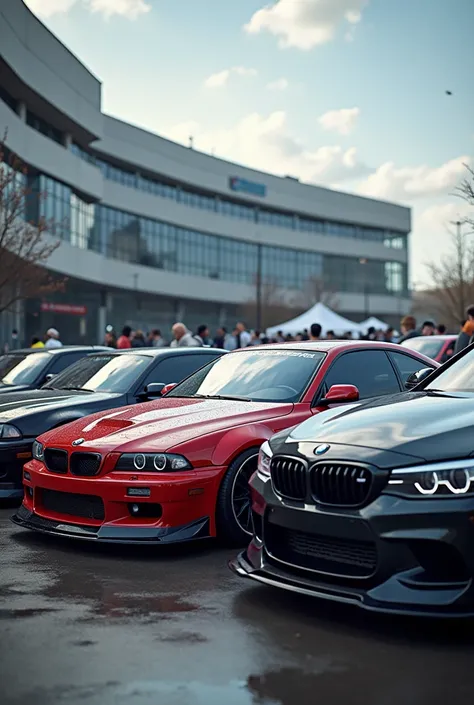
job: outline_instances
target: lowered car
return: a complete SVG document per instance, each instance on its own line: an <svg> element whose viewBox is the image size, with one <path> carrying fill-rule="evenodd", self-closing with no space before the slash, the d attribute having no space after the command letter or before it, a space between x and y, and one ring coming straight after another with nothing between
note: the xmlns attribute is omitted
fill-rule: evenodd
<svg viewBox="0 0 474 705"><path fill-rule="evenodd" d="M38 389L48 381L71 365L92 352L109 349L102 346L64 346L60 348L21 349L4 354L0 358L0 395L7 394L18 391Z"/></svg>
<svg viewBox="0 0 474 705"><path fill-rule="evenodd" d="M24 464L31 456L33 442L37 436L52 428L57 428L69 422L98 411L145 401L160 396L166 384L176 383L204 365L222 355L224 351L201 348L173 349L161 348L140 348L135 350L98 352L83 358L51 380L39 390L0 395L0 499L23 497L22 470Z"/></svg>
<svg viewBox="0 0 474 705"><path fill-rule="evenodd" d="M172 390L159 402L97 414L41 436L33 447L34 459L25 466L24 479L26 490L22 507L15 517L15 522L33 530L94 541L164 543L219 536L228 543L241 544L249 540L251 533L250 503L248 481L255 469L260 445L275 433L325 410L332 404L401 391L408 377L431 363L428 359L392 344L363 342L306 342L248 348L230 353L192 375Z"/></svg>
<svg viewBox="0 0 474 705"><path fill-rule="evenodd" d="M307 421L292 430L279 433L262 446L257 473L251 479L253 528L255 533L249 547L230 564L233 571L242 576L291 591L358 606L373 611L440 616L474 616L474 394L474 351L472 346L429 376L424 371L416 374L421 381L410 393L393 395L354 406L336 409Z"/></svg>

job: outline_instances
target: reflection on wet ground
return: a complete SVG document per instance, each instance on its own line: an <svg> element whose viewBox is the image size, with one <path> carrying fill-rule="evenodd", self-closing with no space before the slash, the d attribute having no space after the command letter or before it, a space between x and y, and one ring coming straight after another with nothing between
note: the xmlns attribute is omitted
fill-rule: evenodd
<svg viewBox="0 0 474 705"><path fill-rule="evenodd" d="M327 702L348 705L433 705L467 703L474 685L471 666L474 655L473 623L426 621L383 617L242 582L227 570L226 561L233 554L209 543L168 549L105 548L44 538L20 531L8 523L9 511L0 510L0 684L2 705L58 705L64 703L94 705L310 705Z"/></svg>

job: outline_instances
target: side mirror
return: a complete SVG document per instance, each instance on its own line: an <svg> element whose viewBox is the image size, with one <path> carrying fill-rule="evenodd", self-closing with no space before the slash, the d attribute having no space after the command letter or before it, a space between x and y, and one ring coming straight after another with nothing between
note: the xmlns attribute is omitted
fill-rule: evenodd
<svg viewBox="0 0 474 705"><path fill-rule="evenodd" d="M172 383L165 385L162 391L161 395L163 396L165 395L177 386L177 383Z"/></svg>
<svg viewBox="0 0 474 705"><path fill-rule="evenodd" d="M405 383L405 390L411 390L423 381L432 373L434 368L422 368L416 372L412 373L407 379Z"/></svg>
<svg viewBox="0 0 474 705"><path fill-rule="evenodd" d="M332 385L324 398L319 401L318 406L328 406L332 404L355 402L359 400L359 391L356 386L348 384L343 384L339 385Z"/></svg>
<svg viewBox="0 0 474 705"><path fill-rule="evenodd" d="M144 391L144 395L148 398L153 398L161 396L165 387L165 383L151 383L146 386Z"/></svg>
<svg viewBox="0 0 474 705"><path fill-rule="evenodd" d="M46 383L50 382L50 381L58 375L51 373L45 376L44 381Z"/></svg>

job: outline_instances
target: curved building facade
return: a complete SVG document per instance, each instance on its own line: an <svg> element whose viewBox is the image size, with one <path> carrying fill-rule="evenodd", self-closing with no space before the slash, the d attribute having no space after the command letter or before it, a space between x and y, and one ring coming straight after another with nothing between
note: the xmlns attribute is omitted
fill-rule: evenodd
<svg viewBox="0 0 474 705"><path fill-rule="evenodd" d="M332 292L340 313L359 321L368 314L395 321L408 309L408 236L411 226L408 208L300 183L297 179L272 176L195 151L101 113L101 83L19 0L10 0L0 6L0 130L7 129L7 147L28 166L28 186L45 196L38 201L38 214L54 221L62 242L47 265L51 271L68 278L65 292L41 301L26 302L24 315L17 315L24 337L55 324L68 342L97 339L109 322L119 329L126 322L137 327L167 327L180 318L191 328L199 323L232 325L244 309L254 326L259 308L252 314L252 303L259 299L265 309L265 289L278 290L278 301L303 309L315 286Z"/></svg>

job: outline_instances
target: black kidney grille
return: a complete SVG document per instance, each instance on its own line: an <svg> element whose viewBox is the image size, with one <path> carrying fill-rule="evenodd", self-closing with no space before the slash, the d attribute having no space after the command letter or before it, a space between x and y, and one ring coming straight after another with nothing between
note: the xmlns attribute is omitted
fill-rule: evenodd
<svg viewBox="0 0 474 705"><path fill-rule="evenodd" d="M66 474L68 470L68 455L67 451L58 449L46 448L44 451L44 458L47 469L51 472L61 474Z"/></svg>
<svg viewBox="0 0 474 705"><path fill-rule="evenodd" d="M368 577L374 573L377 563L377 553L375 543L371 541L359 541L326 536L288 529L283 527L266 523L265 528L265 546L270 555L277 559L298 567L320 572L335 574L345 576Z"/></svg>
<svg viewBox="0 0 474 705"><path fill-rule="evenodd" d="M279 494L285 497L296 500L304 500L307 494L306 475L306 467L304 463L295 458L279 457L274 457L271 462L271 475L274 489Z"/></svg>
<svg viewBox="0 0 474 705"><path fill-rule="evenodd" d="M70 473L77 476L84 476L89 477L97 475L99 471L101 462L101 455L96 453L76 452L71 455L70 462Z"/></svg>
<svg viewBox="0 0 474 705"><path fill-rule="evenodd" d="M97 520L103 520L105 516L104 504L102 498L97 496L89 495L66 493L53 490L41 489L41 501L44 508L56 513Z"/></svg>
<svg viewBox="0 0 474 705"><path fill-rule="evenodd" d="M367 499L371 488L372 474L370 470L362 466L334 463L322 463L311 466L310 471L310 486L313 499L317 502L330 505L361 506Z"/></svg>

